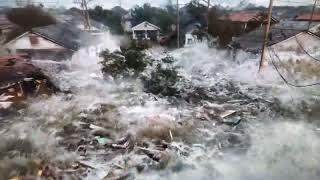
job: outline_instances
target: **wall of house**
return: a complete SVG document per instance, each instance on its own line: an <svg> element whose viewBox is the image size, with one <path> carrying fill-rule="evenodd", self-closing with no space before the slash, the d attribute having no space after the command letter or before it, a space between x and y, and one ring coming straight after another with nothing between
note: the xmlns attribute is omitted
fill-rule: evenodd
<svg viewBox="0 0 320 180"><path fill-rule="evenodd" d="M40 50L46 49L55 50L61 50L61 51L65 50L65 48L50 41L39 36L38 37L38 44L34 45L30 42L29 36L33 35L35 34L29 33L28 33L23 36L13 41L9 42L6 46L6 48L11 50L12 51L18 50L21 49Z"/></svg>

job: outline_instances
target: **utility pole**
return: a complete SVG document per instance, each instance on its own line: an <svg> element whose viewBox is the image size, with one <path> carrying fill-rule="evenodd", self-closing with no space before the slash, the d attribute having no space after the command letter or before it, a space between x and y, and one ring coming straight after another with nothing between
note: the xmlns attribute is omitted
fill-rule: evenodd
<svg viewBox="0 0 320 180"><path fill-rule="evenodd" d="M177 26L176 24L177 31L176 29L177 33L177 48L180 48L180 21L179 6L179 0L177 0Z"/></svg>
<svg viewBox="0 0 320 180"><path fill-rule="evenodd" d="M265 28L264 41L262 49L261 59L259 68L259 72L261 72L262 69L267 66L267 60L265 59L266 49L268 45L268 44L270 29L271 22L272 16L273 0L270 0L268 14L268 20L267 24Z"/></svg>
<svg viewBox="0 0 320 180"><path fill-rule="evenodd" d="M208 1L207 4L207 32L209 35L209 24L210 10L210 0L206 0Z"/></svg>
<svg viewBox="0 0 320 180"><path fill-rule="evenodd" d="M309 30L313 21L314 14L317 3L317 0L315 0L311 15L308 27L308 31Z"/></svg>
<svg viewBox="0 0 320 180"><path fill-rule="evenodd" d="M83 1L83 5L84 7L83 8L85 13L86 25L88 30L90 31L91 29L91 25L88 9L88 4L87 0L81 0Z"/></svg>
<svg viewBox="0 0 320 180"><path fill-rule="evenodd" d="M90 0L75 0L74 3L80 4L81 9L82 7L82 12L84 23L84 25L85 29L90 31L91 30L91 26L89 14L88 9L88 2L92 1Z"/></svg>

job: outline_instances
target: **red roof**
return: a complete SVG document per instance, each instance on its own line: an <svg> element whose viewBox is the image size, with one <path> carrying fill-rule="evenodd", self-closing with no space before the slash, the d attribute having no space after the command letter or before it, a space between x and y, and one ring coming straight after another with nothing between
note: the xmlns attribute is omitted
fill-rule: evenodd
<svg viewBox="0 0 320 180"><path fill-rule="evenodd" d="M252 20L254 20L261 21L262 19L261 12L255 11L240 11L242 12L238 12L232 13L227 16L221 17L220 20L229 20L235 22L248 22Z"/></svg>
<svg viewBox="0 0 320 180"><path fill-rule="evenodd" d="M310 13L306 13L304 14L303 14L297 17L296 20L301 21L309 21L311 18L312 14ZM316 14L315 12L312 18L313 21L320 21L320 12L317 12Z"/></svg>

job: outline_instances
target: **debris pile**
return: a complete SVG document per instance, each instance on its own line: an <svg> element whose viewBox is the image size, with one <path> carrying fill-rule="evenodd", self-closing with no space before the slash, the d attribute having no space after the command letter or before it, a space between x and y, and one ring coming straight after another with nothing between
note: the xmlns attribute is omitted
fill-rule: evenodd
<svg viewBox="0 0 320 180"><path fill-rule="evenodd" d="M48 153L38 147L34 144L28 139L24 138L4 138L0 145L1 152L0 155L0 169L1 179L19 180L52 179L77 179L80 177L84 177L88 172L88 167L76 161L56 160L48 155Z"/></svg>
<svg viewBox="0 0 320 180"><path fill-rule="evenodd" d="M43 74L39 68L37 68L26 60L20 58L20 59L13 57L14 58L1 59L0 64L0 111L8 108L15 104L19 104L31 96L48 95L54 93L58 90L49 79L48 77Z"/></svg>

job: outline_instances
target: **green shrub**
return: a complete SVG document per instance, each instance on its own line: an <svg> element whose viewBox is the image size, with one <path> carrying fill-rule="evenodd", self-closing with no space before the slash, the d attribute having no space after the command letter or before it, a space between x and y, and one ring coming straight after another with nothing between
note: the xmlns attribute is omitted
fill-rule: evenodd
<svg viewBox="0 0 320 180"><path fill-rule="evenodd" d="M178 74L177 67L173 65L174 61L173 57L169 56L168 56L164 58L157 64L156 65L155 69L151 72L150 76L143 76L142 78L144 86L146 92L152 93L157 95L170 96L175 96L179 95L179 90L176 85L177 82L181 81L181 77Z"/></svg>
<svg viewBox="0 0 320 180"><path fill-rule="evenodd" d="M175 84L181 80L181 78L178 74L177 68L174 64L174 58L170 56L163 58L159 61L146 56L146 54L139 50L131 49L127 49L122 52L118 51L111 53L107 50L103 51L100 55L103 59L101 63L102 65L102 72L107 76L111 76L114 78L131 77L140 78L144 86L144 91L150 93L157 95L170 96L179 96L179 91ZM146 68L149 64L151 68L148 74L146 71Z"/></svg>

